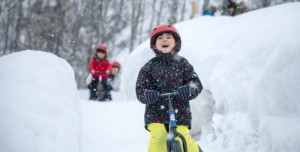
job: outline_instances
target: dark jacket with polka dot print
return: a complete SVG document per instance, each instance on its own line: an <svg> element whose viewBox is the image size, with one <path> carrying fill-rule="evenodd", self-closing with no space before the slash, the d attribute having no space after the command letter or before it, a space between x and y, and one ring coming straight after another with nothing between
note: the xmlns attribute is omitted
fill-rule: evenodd
<svg viewBox="0 0 300 152"><path fill-rule="evenodd" d="M191 114L189 100L196 98L203 88L201 83L197 75L194 71L193 66L184 58L176 54L172 58L169 54L169 56L158 55L152 59L142 67L139 73L136 85L136 93L138 100L146 105L146 110L144 118L145 120L145 126L147 129L147 125L153 123L159 123L168 124L169 120L168 109L168 101L167 97L159 97L157 102L153 104L148 104L144 96L144 90L154 90L161 93L175 92L178 87L186 85L190 85L191 89L191 95L188 100L184 101L177 96L173 96L172 99L173 107L175 111L176 115L176 120L178 125L185 125L191 128Z"/></svg>

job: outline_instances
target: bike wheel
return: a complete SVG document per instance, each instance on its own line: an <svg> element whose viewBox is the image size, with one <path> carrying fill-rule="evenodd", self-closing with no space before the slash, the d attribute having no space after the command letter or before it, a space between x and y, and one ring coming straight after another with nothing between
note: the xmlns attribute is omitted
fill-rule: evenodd
<svg viewBox="0 0 300 152"><path fill-rule="evenodd" d="M99 101L103 101L103 88L102 84L98 84L97 88L98 94L98 99Z"/></svg>
<svg viewBox="0 0 300 152"><path fill-rule="evenodd" d="M181 145L179 141L175 140L173 144L173 146L174 152L183 152L181 148Z"/></svg>

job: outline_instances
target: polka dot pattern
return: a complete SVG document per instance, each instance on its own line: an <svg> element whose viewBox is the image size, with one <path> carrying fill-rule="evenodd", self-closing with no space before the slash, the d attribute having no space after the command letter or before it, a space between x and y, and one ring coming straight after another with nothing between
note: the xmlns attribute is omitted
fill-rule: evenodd
<svg viewBox="0 0 300 152"><path fill-rule="evenodd" d="M154 104L148 104L144 97L144 90L154 90L161 93L175 92L178 87L192 83L196 86L192 94L189 99L196 98L202 89L202 85L196 73L194 72L193 67L186 59L176 54L174 57L158 56L153 58L142 67L139 73L136 85L136 94L139 101L146 104L145 119L145 126L151 123L162 123L166 124L169 122L168 107L168 101L167 97L159 97L157 102ZM173 108L176 109L176 116L177 124L182 125L186 125L191 127L191 114L189 101L187 99L186 101L182 100L177 96L173 96L172 99Z"/></svg>

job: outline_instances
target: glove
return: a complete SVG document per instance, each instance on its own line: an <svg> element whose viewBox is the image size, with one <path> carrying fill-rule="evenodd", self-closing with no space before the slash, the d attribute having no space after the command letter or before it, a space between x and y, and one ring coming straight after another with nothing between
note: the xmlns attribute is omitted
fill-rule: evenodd
<svg viewBox="0 0 300 152"><path fill-rule="evenodd" d="M157 91L153 90L146 90L144 93L145 98L148 103L149 104L153 104L157 102L159 95L159 93Z"/></svg>
<svg viewBox="0 0 300 152"><path fill-rule="evenodd" d="M178 88L177 89L176 91L179 96L182 100L187 100L191 94L191 89L189 85L185 85L183 86L182 86Z"/></svg>

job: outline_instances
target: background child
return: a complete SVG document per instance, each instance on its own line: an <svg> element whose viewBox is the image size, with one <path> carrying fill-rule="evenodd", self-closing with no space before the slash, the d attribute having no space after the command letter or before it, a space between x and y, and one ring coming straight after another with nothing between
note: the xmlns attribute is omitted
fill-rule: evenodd
<svg viewBox="0 0 300 152"><path fill-rule="evenodd" d="M103 101L112 100L110 92L112 88L111 87L108 83L107 81L108 77L108 75L111 71L111 66L108 60L107 59L107 47L104 45L99 45L97 49L96 50L94 57L92 59L88 69L89 71L92 75L92 80L88 87L90 90L90 100L97 100L98 96L100 97L99 100L99 101ZM103 95L99 95L98 92L98 85L99 81L101 83Z"/></svg>
<svg viewBox="0 0 300 152"><path fill-rule="evenodd" d="M175 27L171 25L161 25L153 29L150 38L150 45L156 54L156 56L146 63L141 69L139 73L136 85L136 94L139 101L146 104L145 119L145 127L150 133L151 138L149 143L148 152L167 152L166 141L166 137L168 129L169 118L168 111L168 102L167 98L158 97L160 93L177 92L178 96L172 97L172 103L176 114L177 128L177 132L181 133L185 138L187 142L189 152L197 152L201 151L195 141L190 137L189 133L191 126L191 114L189 100L196 98L203 88L201 83L191 64L184 58L178 55L181 48L181 38Z"/></svg>
<svg viewBox="0 0 300 152"><path fill-rule="evenodd" d="M119 72L120 74L121 64L119 62L115 61L114 61L111 63L112 71L109 75L108 81L110 85L111 85L113 90L118 91L120 87L120 76Z"/></svg>

